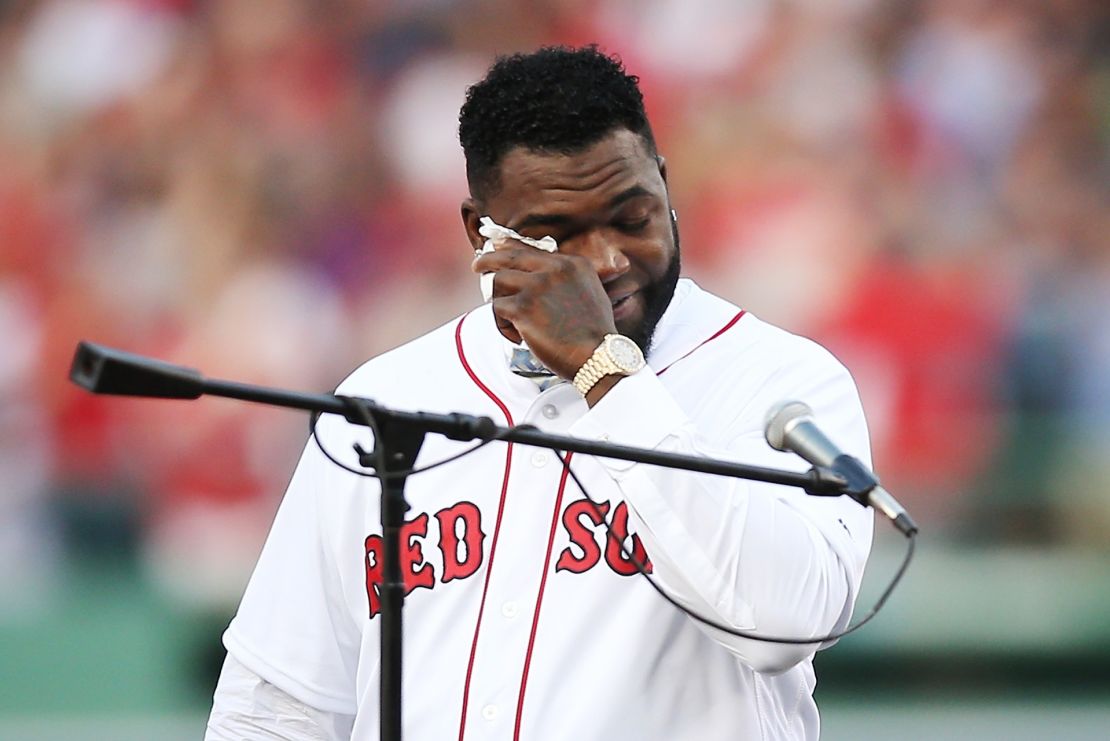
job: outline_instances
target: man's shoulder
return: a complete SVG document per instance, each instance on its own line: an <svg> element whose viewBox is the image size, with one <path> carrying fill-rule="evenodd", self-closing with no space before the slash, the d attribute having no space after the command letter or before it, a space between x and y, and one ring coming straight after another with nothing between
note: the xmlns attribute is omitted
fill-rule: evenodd
<svg viewBox="0 0 1110 741"><path fill-rule="evenodd" d="M834 368L843 368L842 364L829 349L812 338L796 333L749 313L746 317L745 335L741 338L744 345L761 348L759 355L772 365L779 366L792 363L818 364Z"/></svg>
<svg viewBox="0 0 1110 741"><path fill-rule="evenodd" d="M777 403L788 399L806 402L824 419L835 420L840 415L858 414L860 407L855 381L845 365L820 343L762 319L750 311L735 310L735 322L715 335L700 329L708 339L687 338L694 349L674 362L661 378L690 413L708 427L724 425L717 433L729 439L739 434L761 435L766 411ZM718 318L729 312L718 306ZM702 310L712 304L701 303ZM707 294L713 300L722 300Z"/></svg>
<svg viewBox="0 0 1110 741"><path fill-rule="evenodd" d="M351 372L337 387L336 393L355 395L372 395L380 390L434 383L444 368L452 368L457 364L456 331L468 314L462 314L428 332L367 360Z"/></svg>
<svg viewBox="0 0 1110 741"><path fill-rule="evenodd" d="M681 342L688 344L700 342L702 346L691 357L710 351L705 359L728 364L736 363L751 370L762 369L768 373L798 367L810 368L823 367L832 372L843 372L844 366L832 353L817 341L779 326L763 319L750 309L741 307L713 293L691 284L675 317L686 324L678 334Z"/></svg>

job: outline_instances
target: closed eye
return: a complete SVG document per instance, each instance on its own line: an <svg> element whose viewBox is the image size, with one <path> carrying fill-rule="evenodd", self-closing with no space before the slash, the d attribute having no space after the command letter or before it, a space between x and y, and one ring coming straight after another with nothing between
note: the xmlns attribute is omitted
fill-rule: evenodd
<svg viewBox="0 0 1110 741"><path fill-rule="evenodd" d="M623 232L628 233L637 233L643 231L651 221L650 217L645 217L641 219L631 220L620 220L615 222L614 226Z"/></svg>

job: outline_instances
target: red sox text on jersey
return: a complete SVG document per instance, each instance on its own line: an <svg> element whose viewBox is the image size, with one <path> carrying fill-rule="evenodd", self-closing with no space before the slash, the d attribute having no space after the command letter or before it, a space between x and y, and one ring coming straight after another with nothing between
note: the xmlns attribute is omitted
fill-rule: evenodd
<svg viewBox="0 0 1110 741"><path fill-rule="evenodd" d="M484 560L486 533L482 528L481 511L473 502L462 501L438 511L433 516L437 523L438 539L434 542L428 531L432 518L426 512L406 521L401 533L401 565L406 595L417 588L433 589L437 585L468 578L479 570ZM561 522L570 541L556 560L555 570L579 574L598 566L602 559L615 574L628 577L637 573L637 566L623 551L620 544L629 538L627 504L621 501L613 510L611 525L612 537L607 536L604 523L612 506L608 501L595 504L586 498L572 502L563 510ZM371 534L365 538L365 558L366 588L370 619L380 612L380 599L382 538L381 534ZM631 533L631 556L650 572L652 568L639 537ZM434 564L425 558L425 547L439 547L442 566L438 573Z"/></svg>

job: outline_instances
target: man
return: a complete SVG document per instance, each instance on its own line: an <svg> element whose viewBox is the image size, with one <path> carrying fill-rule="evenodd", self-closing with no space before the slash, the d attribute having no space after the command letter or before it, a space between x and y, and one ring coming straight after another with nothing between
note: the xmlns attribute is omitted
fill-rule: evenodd
<svg viewBox="0 0 1110 741"><path fill-rule="evenodd" d="M402 562L406 578L403 723L406 739L813 739L819 735L811 645L771 644L703 625L661 598L637 569L638 560L665 591L688 610L737 631L772 636L820 637L846 627L871 544L871 514L846 498L810 498L798 490L584 456L567 456L584 493L550 451L493 443L456 462L409 477ZM337 390L399 408L487 415L505 425L528 423L561 434L781 467L806 468L803 462L766 446L761 429L766 409L785 398L808 402L833 440L868 462L867 432L853 382L844 368L816 344L772 327L679 277L679 241L662 157L658 156L636 80L597 50L557 48L502 59L469 92L459 120L471 195L461 206L466 233L476 252L483 248L482 217L534 239L553 236L558 250L550 253L508 238L473 260L474 273L495 275L492 302L360 367ZM243 602L224 639L229 652L209 724L209 738L374 739L378 736L380 533L377 484L332 465L311 441L297 468ZM320 422L322 446L339 455L368 434L333 419ZM465 447L431 434L417 466L445 459Z"/></svg>

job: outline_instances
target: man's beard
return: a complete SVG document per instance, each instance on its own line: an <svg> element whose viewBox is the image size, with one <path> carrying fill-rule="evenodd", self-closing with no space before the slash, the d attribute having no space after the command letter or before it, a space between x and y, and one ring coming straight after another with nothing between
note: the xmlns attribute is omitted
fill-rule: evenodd
<svg viewBox="0 0 1110 741"><path fill-rule="evenodd" d="M671 302L680 274L681 266L679 236L676 222L672 221L672 231L675 248L674 254L663 277L643 289L643 295L645 304L644 315L638 324L624 333L638 345L646 357L648 355L657 325Z"/></svg>

